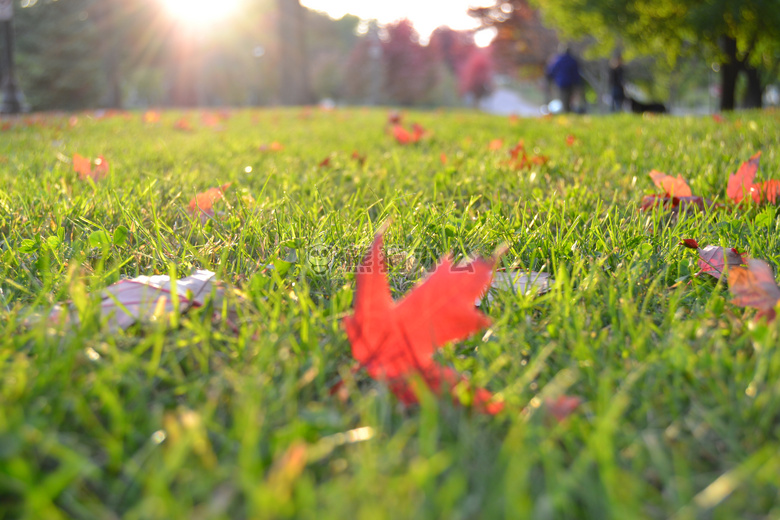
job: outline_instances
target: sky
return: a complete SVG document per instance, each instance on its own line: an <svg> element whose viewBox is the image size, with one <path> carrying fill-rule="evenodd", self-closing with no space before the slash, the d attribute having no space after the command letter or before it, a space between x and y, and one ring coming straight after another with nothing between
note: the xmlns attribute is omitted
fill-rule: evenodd
<svg viewBox="0 0 780 520"><path fill-rule="evenodd" d="M301 4L309 8L324 12L337 19L348 13L355 15L363 19L375 19L382 23L389 23L406 17L411 21L425 43L433 30L442 25L446 25L457 30L475 29L478 25L477 21L466 13L470 6L490 5L494 3L489 0L301 0ZM487 45L492 37L492 33L486 31L476 34L477 44L482 46Z"/></svg>

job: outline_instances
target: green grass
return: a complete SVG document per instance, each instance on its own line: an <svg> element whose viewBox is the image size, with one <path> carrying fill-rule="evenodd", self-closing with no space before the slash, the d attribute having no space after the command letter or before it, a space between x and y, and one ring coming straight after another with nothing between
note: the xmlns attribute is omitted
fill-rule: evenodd
<svg viewBox="0 0 780 520"><path fill-rule="evenodd" d="M144 125L138 115L97 120L82 113L73 129L65 117L49 116L46 126L18 126L0 135L0 518L86 518L175 519L295 517L308 518L676 518L755 519L780 517L780 357L777 326L753 322L754 312L732 306L725 283L696 277L696 253L677 245L683 237L738 248L777 267L780 263L780 221L775 207L690 215L678 220L637 210L642 195L656 191L647 174L653 168L687 178L696 194L723 201L728 174L757 150L763 150L760 179L777 178L780 167L780 123L777 112L734 114L721 125L709 118L584 117L518 121L467 112L405 114L432 132L422 143L402 148L384 133L384 110L291 110L236 111L220 132L197 123L192 133L173 130L176 113L165 113L159 125ZM423 395L421 406L404 409L386 387L351 369L350 348L339 321L351 310L353 269L379 226L391 219L386 246L407 255L390 268L391 286L400 297L444 254L487 254L506 243L503 265L551 272L556 280L551 293L535 298L501 293L486 310L494 323L489 332L443 350L439 358L503 397L508 406L499 417L484 416L433 395ZM194 267L210 269L242 291L238 332L212 321L210 307L112 333L98 317L96 297L105 286L137 274L189 274ZM202 225L185 208L196 192L233 182L218 210L225 214ZM507 151L490 152L487 144L503 137L506 150L521 138L529 151L549 156L548 164L517 172L506 166ZM109 159L113 173L101 183L80 182L68 162L73 153ZM561 394L580 396L584 403L568 420L556 424L538 403ZM80 307L81 323L72 327L43 320L54 303L68 300ZM89 235L103 229L113 238L121 226L130 231L124 244L90 248ZM313 246L331 251L329 269L321 274L307 262ZM350 397L343 402L328 391L343 377ZM257 146L277 140L286 148L262 154ZM368 156L364 166L350 158L353 149ZM366 440L343 434L360 427ZM330 153L331 168L316 167Z"/></svg>

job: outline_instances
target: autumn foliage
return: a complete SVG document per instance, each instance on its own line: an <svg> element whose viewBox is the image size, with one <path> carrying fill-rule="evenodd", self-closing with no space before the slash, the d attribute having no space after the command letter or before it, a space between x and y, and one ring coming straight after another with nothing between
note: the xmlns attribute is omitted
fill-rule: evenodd
<svg viewBox="0 0 780 520"><path fill-rule="evenodd" d="M398 302L392 301L382 249L383 238L379 233L358 269L353 314L344 319L344 323L354 357L372 378L386 382L399 399L408 405L418 401L413 382L422 381L435 393L451 393L454 397L461 394L457 389L466 388L473 392L473 404L478 410L493 414L502 411L503 403L494 401L491 393L483 389L472 389L469 380L449 367L445 367L434 361L433 354L446 343L462 339L489 325L490 320L475 308L474 301L485 292L491 280L494 268L494 260L478 259L464 266L457 266L446 256L427 279Z"/></svg>
<svg viewBox="0 0 780 520"><path fill-rule="evenodd" d="M735 267L729 271L729 288L734 296L732 303L742 307L751 307L758 310L757 318L765 317L770 322L776 318L778 302L780 302L780 289L777 285L771 268L766 262L756 259L750 259L745 267Z"/></svg>
<svg viewBox="0 0 780 520"><path fill-rule="evenodd" d="M754 180L759 168L761 153L760 150L747 161L743 163L735 174L730 175L727 187L727 196L734 202L738 204L749 196L756 204L767 202L775 204L780 196L780 180L768 180L763 182L755 183Z"/></svg>
<svg viewBox="0 0 780 520"><path fill-rule="evenodd" d="M232 183L227 183L215 188L210 188L203 192L197 194L190 202L188 207L191 213L199 213L214 216L213 204L224 198L224 192L230 187Z"/></svg>
<svg viewBox="0 0 780 520"><path fill-rule="evenodd" d="M93 161L76 153L74 155L72 160L74 172L78 174L80 179L83 180L90 178L96 181L104 178L108 175L110 168L108 161L101 155Z"/></svg>

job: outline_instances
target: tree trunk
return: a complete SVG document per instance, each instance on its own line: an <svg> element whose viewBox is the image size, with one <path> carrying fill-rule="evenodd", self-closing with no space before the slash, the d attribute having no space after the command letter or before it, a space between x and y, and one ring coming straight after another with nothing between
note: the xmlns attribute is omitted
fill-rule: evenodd
<svg viewBox="0 0 780 520"><path fill-rule="evenodd" d="M747 88L743 98L743 108L762 108L763 102L764 87L763 87L758 69L752 66L746 64L744 70L747 77Z"/></svg>
<svg viewBox="0 0 780 520"><path fill-rule="evenodd" d="M179 107L193 107L197 105L197 98L196 83L199 78L196 67L199 62L199 57L195 55L196 49L196 36L191 29L184 27L177 27L173 52L171 56L171 63L170 68L173 75L170 99L173 105Z"/></svg>
<svg viewBox="0 0 780 520"><path fill-rule="evenodd" d="M730 111L735 109L735 94L737 77L740 69L740 64L737 55L737 44L735 39L728 37L721 37L720 42L721 50L725 53L726 57L724 61L721 65L721 90L720 111Z"/></svg>
<svg viewBox="0 0 780 520"><path fill-rule="evenodd" d="M279 57L280 69L280 99L283 104L290 105L299 105L311 103L312 99L308 74L308 63L305 36L305 11L298 0L276 0L279 12L279 43L280 53Z"/></svg>
<svg viewBox="0 0 780 520"><path fill-rule="evenodd" d="M105 0L97 4L98 12L97 11L98 25L102 36L101 51L106 83L106 90L103 101L104 105L109 108L121 108L122 102L121 84L119 66L120 53L117 30L118 32L117 3Z"/></svg>
<svg viewBox="0 0 780 520"><path fill-rule="evenodd" d="M18 86L16 79L14 63L13 4L10 0L0 0L0 41L0 77L0 113L10 113L15 114L29 109L22 93Z"/></svg>

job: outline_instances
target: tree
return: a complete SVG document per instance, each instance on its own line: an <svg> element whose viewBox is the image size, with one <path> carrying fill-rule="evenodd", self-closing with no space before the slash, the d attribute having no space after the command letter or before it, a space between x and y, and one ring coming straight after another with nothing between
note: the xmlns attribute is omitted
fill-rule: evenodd
<svg viewBox="0 0 780 520"><path fill-rule="evenodd" d="M534 9L527 0L513 0L511 1L498 1L494 6L474 8L469 9L469 14L479 20L483 27L493 27L498 31L492 43L493 58L500 69L516 74L519 69L524 69L525 74L542 75L546 63L555 51L558 44L558 39L555 32L543 24L538 10Z"/></svg>
<svg viewBox="0 0 780 520"><path fill-rule="evenodd" d="M474 41L473 34L469 31L458 31L446 26L436 28L431 35L428 46L434 54L438 61L444 62L450 71L455 75L457 75L477 47Z"/></svg>
<svg viewBox="0 0 780 520"><path fill-rule="evenodd" d="M478 105L480 100L487 95L493 90L493 65L489 49L484 49L474 48L462 67L459 74L459 87L461 95L470 95L473 99L475 105Z"/></svg>
<svg viewBox="0 0 780 520"><path fill-rule="evenodd" d="M353 15L346 15L336 20L321 12L306 10L307 45L307 51L311 61L311 88L317 99L329 98L338 99L343 95L342 86L345 80L345 68L346 58L354 47L360 37L356 31L361 19Z"/></svg>
<svg viewBox="0 0 780 520"><path fill-rule="evenodd" d="M403 105L414 105L424 102L428 93L436 83L436 75L430 55L430 50L420 45L418 36L411 23L407 18L386 26L386 34L382 41L382 55L384 66L384 92L392 103Z"/></svg>
<svg viewBox="0 0 780 520"><path fill-rule="evenodd" d="M77 108L93 103L99 99L103 84L100 55L96 50L99 45L99 36L96 25L92 19L84 14L91 4L91 0L70 0L55 2L39 2L33 6L16 11L18 72L19 80L33 109Z"/></svg>
<svg viewBox="0 0 780 520"><path fill-rule="evenodd" d="M719 62L721 74L721 110L735 109L736 80L740 72L746 73L748 86L742 101L744 107L759 107L767 78L776 75L780 53L780 12L776 0L592 0L581 2L571 2L567 0L533 0L542 11L546 20L560 30L563 35L570 38L592 37L597 41L596 52L606 56L617 44L623 44L630 55L649 54L664 55L671 67L687 51L698 52ZM513 0L509 2L501 1L500 5L517 3L522 0Z"/></svg>
<svg viewBox="0 0 780 520"><path fill-rule="evenodd" d="M279 59L281 82L280 98L283 104L307 104L313 101L310 85L306 46L305 11L298 0L276 0L279 12L278 24L279 46Z"/></svg>

